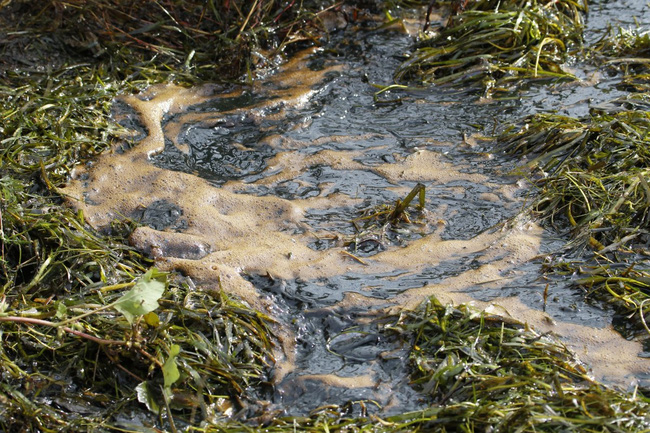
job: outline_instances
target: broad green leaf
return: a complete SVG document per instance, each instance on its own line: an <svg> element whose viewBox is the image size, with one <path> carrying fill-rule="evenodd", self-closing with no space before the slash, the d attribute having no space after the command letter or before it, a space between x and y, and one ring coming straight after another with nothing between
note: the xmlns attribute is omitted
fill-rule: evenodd
<svg viewBox="0 0 650 433"><path fill-rule="evenodd" d="M146 314L155 310L159 306L158 302L167 286L166 273L159 272L156 268L152 268L141 277L132 289L125 293L119 300L115 302L114 308L123 314L128 322L132 324L135 318Z"/></svg>
<svg viewBox="0 0 650 433"><path fill-rule="evenodd" d="M164 387L168 388L180 378L180 374L176 362L176 358L180 351L180 346L175 344L171 346L169 356L162 368L164 379Z"/></svg>

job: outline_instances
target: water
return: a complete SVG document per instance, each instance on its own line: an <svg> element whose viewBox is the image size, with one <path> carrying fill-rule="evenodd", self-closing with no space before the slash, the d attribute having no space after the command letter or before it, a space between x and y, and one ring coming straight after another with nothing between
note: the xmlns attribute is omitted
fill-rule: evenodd
<svg viewBox="0 0 650 433"><path fill-rule="evenodd" d="M400 97L400 102L376 104L370 83L390 84L401 53L408 51L413 41L407 34L391 31L335 34L330 47L299 59L252 89L212 86L196 89L154 88L142 97L125 96L116 107L127 124L139 133L134 147L103 158L91 168L80 171L67 189L92 224L107 228L111 219L124 214L144 224L131 238L136 247L156 257L159 268L182 271L207 289L218 285L277 318L287 338L273 374L274 390L265 396L273 407L291 415L303 415L323 405L339 405L355 411L364 400L364 410L384 415L426 407L426 400L409 386L406 346L381 334L381 318L388 307L412 307L433 294L443 302L474 302L479 308L495 304L504 312L543 331L554 331L593 368L595 377L625 388L645 379L649 367L635 357L641 347L618 336L608 324L612 313L587 303L563 279L544 279L539 271L546 256L562 248L563 236L514 218L524 208L531 186L512 173L518 162L498 154L476 134L487 134L528 114L549 110L573 116L587 115L589 108L624 94L615 89L616 77L603 77L583 85L533 87L516 99L478 103L475 97L433 88L382 95L387 100ZM375 206L394 204L420 182L426 186L426 211L410 210L415 221L387 231L360 234L351 221ZM627 25L633 20L619 15L620 2L596 2L587 20L590 38L602 33L613 16ZM639 19L648 22L648 8L635 1L622 6ZM578 75L590 78L599 72L588 65L577 64ZM355 50L346 49L348 38L354 38ZM548 285L549 301L544 303L543 294Z"/></svg>

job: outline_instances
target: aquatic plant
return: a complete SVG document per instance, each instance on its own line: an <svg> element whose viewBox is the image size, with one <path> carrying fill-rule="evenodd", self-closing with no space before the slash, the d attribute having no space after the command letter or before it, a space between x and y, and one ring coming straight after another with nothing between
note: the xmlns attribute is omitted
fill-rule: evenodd
<svg viewBox="0 0 650 433"><path fill-rule="evenodd" d="M110 285L96 285L80 292L28 300L10 294L2 297L0 316L3 338L0 356L3 379L0 390L5 409L0 415L0 426L3 431L36 430L57 425L70 429L81 429L84 425L121 424L119 414L132 410L141 402L155 415L167 412L170 422L189 424L199 420L217 421L232 416L235 411L246 410L252 395L247 387L263 383L272 360L269 356L272 344L269 338L268 319L220 293L209 293L195 289L189 280L177 280L167 287L167 275L151 270L133 282Z"/></svg>
<svg viewBox="0 0 650 433"><path fill-rule="evenodd" d="M3 101L0 130L0 232L0 305L2 345L0 352L0 431L73 431L102 429L101 424L133 409L138 398L151 407L162 404L213 419L244 407L238 400L247 386L263 382L270 360L271 335L264 316L220 294L197 291L188 280L174 280L160 301L160 311L129 323L113 309L106 309L151 266L151 262L128 245L127 236L135 226L130 222L113 224L110 233L99 234L85 224L84 216L64 207L58 192L75 165L89 160L119 140L128 140L127 132L110 117L112 100L117 93L136 91L157 82L173 81L187 85L203 81L234 81L258 67L274 66L288 46L315 42L323 30L317 18L322 2L314 9L272 1L171 1L144 2L118 1L18 1L0 3L0 97ZM169 389L165 401L148 397L159 394L160 384ZM175 365L181 376L172 381ZM84 315L64 326L60 323Z"/></svg>
<svg viewBox="0 0 650 433"><path fill-rule="evenodd" d="M648 129L650 125L649 99L646 94L636 94L593 109L590 116L580 119L553 114L539 114L527 117L516 127L502 133L497 139L504 152L527 157L524 167L540 188L539 196L535 200L534 210L553 221L563 215L579 245L590 244L602 253L637 243L644 243L649 224L650 194L647 179L650 162Z"/></svg>
<svg viewBox="0 0 650 433"><path fill-rule="evenodd" d="M616 32L612 29L591 47L590 51L598 64L602 65L611 72L623 74L623 76L619 87L627 91L644 92L650 91L650 31L645 31L624 29L619 27Z"/></svg>
<svg viewBox="0 0 650 433"><path fill-rule="evenodd" d="M274 0L193 1L159 0L152 4L125 0L81 0L73 2L44 1L35 6L31 1L19 0L0 5L4 17L3 24L9 35L2 49L13 54L27 53L24 63L28 64L53 51L58 51L82 61L103 62L109 68L112 77L132 82L141 80L158 81L157 76L163 75L179 82L193 83L202 80L220 81L233 79L252 72L258 66L275 66L275 56L281 54L289 46L303 42L314 43L322 34L323 28L317 14L330 4L326 2L292 2L288 4ZM11 63L11 58L5 55L2 62ZM47 33L48 38L39 40L38 36ZM59 62L64 59L53 57L50 61ZM18 28L20 32L8 32Z"/></svg>
<svg viewBox="0 0 650 433"><path fill-rule="evenodd" d="M31 303L35 299L45 300L60 296L66 296L82 288L103 284L112 284L144 271L145 262L140 254L118 239L99 235L84 224L83 215L77 214L68 209L57 207L56 201L49 197L30 192L27 186L15 177L5 176L0 179L2 226L2 236L0 264L0 295Z"/></svg>
<svg viewBox="0 0 650 433"><path fill-rule="evenodd" d="M579 359L551 334L541 334L520 323L478 311L467 305L454 306L441 304L432 296L416 309L382 319L376 324L387 337L397 335L411 346L409 361L413 385L429 397L429 407L424 410L380 418L373 416L351 417L346 415L350 407L326 406L309 417L295 418L279 417L269 421L264 431L281 433L294 428L309 432L350 431L395 432L399 431L526 432L584 431L613 432L638 432L650 429L650 401L639 392L628 394L604 387L592 381ZM212 425L198 431L205 432L222 431ZM357 410L364 411L361 402L357 402Z"/></svg>
<svg viewBox="0 0 650 433"><path fill-rule="evenodd" d="M643 340L650 338L650 328L647 324L650 320L650 270L647 264L641 261L631 264L605 262L602 264L596 264L575 269L571 265L566 266L572 271L578 273L579 278L574 282L586 292L585 297L614 305L617 311L617 316L614 320L614 325L619 332L629 338L639 338Z"/></svg>
<svg viewBox="0 0 650 433"><path fill-rule="evenodd" d="M352 240L347 243L355 254L360 250L365 250L364 245L370 243L371 247L370 250L377 252L377 247L384 248L385 244L395 240L397 231L406 229L407 226L412 224L410 213L407 210L417 195L418 199L417 210L421 212L425 209L425 186L419 182L403 200L397 199L394 205L382 204L363 210L360 216L352 220L352 222L357 232Z"/></svg>
<svg viewBox="0 0 650 433"><path fill-rule="evenodd" d="M450 431L478 432L483 431L507 432L514 431L642 431L649 427L649 401L641 395L629 395L605 388L593 382L584 368L571 352L551 335L540 334L523 324L511 323L500 317L478 312L465 305L457 307L443 306L433 297L412 312L403 314L391 328L411 336L413 349L410 356L414 385L433 398L431 408L424 411L410 424ZM405 415L386 419L390 421L405 420Z"/></svg>
<svg viewBox="0 0 650 433"><path fill-rule="evenodd" d="M258 411L255 393L266 385L272 343L268 318L221 293L198 290L190 279L175 275L146 274L152 263L128 245L126 237L135 225L129 222L114 225L109 234L98 233L84 223L84 217L62 206L57 190L76 164L88 161L118 140L129 139L110 116L112 98L120 92L132 92L156 82L173 81L187 85L203 81L231 81L252 73L255 67L273 66L285 48L313 43L321 36L318 15L323 2L283 2L260 0L218 2L167 0L152 2L81 0L72 2L16 0L0 4L0 96L3 100L0 130L1 253L0 330L0 431L140 431L150 421L165 429L197 431L256 430L249 425L236 424L225 419L239 411L242 417ZM470 430L475 418L452 417L459 406L434 404L427 413L402 414L386 420L337 416L325 411L306 418L254 420L271 423L268 431L399 430L435 427ZM387 331L416 340L412 364L434 366L437 346L424 344L433 333L419 330L418 325L429 326L431 310L424 309L425 314L406 314ZM603 407L589 404L601 396L614 406L592 425L618 425L620 412L629 412L627 427L636 429L645 404L641 396L594 392L594 400L575 399L564 403L584 402L596 415ZM159 281L145 311L123 306L120 301L133 301L132 289L145 279ZM417 367L413 376L423 388L428 370ZM472 342L486 332L483 327L467 327ZM465 378L448 376L446 388ZM559 378L575 378L562 367ZM562 360L571 361L571 357L554 348ZM346 407L331 410L346 415ZM153 414L147 419L144 407ZM487 372L483 367L471 371Z"/></svg>
<svg viewBox="0 0 650 433"><path fill-rule="evenodd" d="M650 101L648 94L638 93L593 107L589 116L582 118L575 118L552 114L539 114L525 118L518 126L501 134L497 141L504 151L526 158L521 169L537 186L531 210L559 229L569 231L573 238L567 247L578 252L590 251L588 266L559 258L547 267L549 271L559 274L578 274L580 278L573 283L584 289L588 298L614 305L621 320L619 328L626 335L650 334L645 322L649 311L647 283L648 273L645 259L650 232L650 187L647 180L650 173Z"/></svg>
<svg viewBox="0 0 650 433"><path fill-rule="evenodd" d="M68 3L52 0L39 3L37 8L31 1L15 1L0 5L0 21L4 38L0 46L0 96L3 100L0 130L0 172L5 180L4 193L21 195L19 202L32 205L12 208L9 200L3 210L4 229L10 232L15 224L33 221L38 228L40 222L25 213L32 208L50 209L42 219L50 218L46 230L30 232L32 236L41 233L37 239L15 241L26 248L9 248L13 238L7 238L4 259L7 265L5 289L16 283L11 274L18 272L10 266L19 266L27 285L32 277L25 270L40 268L51 254L50 248L67 248L64 241L57 244L43 238L46 232L56 239L66 238L69 211L62 208L57 189L66 179L75 165L88 160L105 150L117 139L126 139L126 131L110 118L112 98L118 93L138 90L156 82L172 80L186 84L208 79L216 81L233 80L253 68L251 49L269 42L279 54L286 45L300 40L299 34L305 27L296 25L297 17L313 16L316 12L271 1L212 2L164 1L153 5L123 1L83 1ZM24 191L11 191L21 182L31 185ZM265 39L258 32L269 32L271 22L276 30ZM73 223L83 228L83 219L80 215ZM91 249L88 254L103 254L101 248ZM288 30L293 28L291 40L285 40ZM78 236L83 237L92 231L87 229ZM231 61L230 56L236 57L241 64ZM20 233L24 230L19 225L14 232ZM101 261L89 259L87 265Z"/></svg>
<svg viewBox="0 0 650 433"><path fill-rule="evenodd" d="M590 48L595 53L605 57L613 64L623 65L625 67L634 66L648 67L648 59L650 56L650 31L644 31L625 29L620 27L615 31L613 28Z"/></svg>
<svg viewBox="0 0 650 433"><path fill-rule="evenodd" d="M396 72L395 77L398 82L415 81L442 86L452 86L483 92L485 96L511 91L525 82L544 80L573 80L573 75L563 69L573 45L579 45L582 39L583 15L587 9L586 1L575 2L571 0L549 1L542 0L527 2L516 0L500 1L482 0L467 3L466 7L450 17L447 23L430 37L425 38L416 44L415 50Z"/></svg>

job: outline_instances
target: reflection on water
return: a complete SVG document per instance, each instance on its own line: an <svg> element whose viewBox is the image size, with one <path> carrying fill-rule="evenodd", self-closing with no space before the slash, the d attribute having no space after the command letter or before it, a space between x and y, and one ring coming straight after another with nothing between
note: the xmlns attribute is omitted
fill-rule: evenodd
<svg viewBox="0 0 650 433"><path fill-rule="evenodd" d="M82 210L91 224L106 229L112 219L127 216L143 223L132 235L133 245L154 257L160 269L181 271L206 288L222 287L272 315L279 322L282 345L274 372L274 404L292 414L304 414L321 405L369 400L374 411L385 413L416 409L425 402L409 385L405 348L380 334L378 319L385 308L412 307L431 294L446 302L497 303L513 317L545 331L555 331L593 367L597 378L626 386L648 369L635 358L639 347L622 339L602 322L603 312L587 305L566 288L566 282L542 280L538 270L544 255L560 247L563 243L529 221L511 220L525 206L529 185L510 173L515 163L492 153L474 135L478 124L487 129L545 106L569 111L584 110L584 100L608 97L596 87L575 87L568 90L532 89L524 99L482 104L434 91L405 94L404 104L375 105L369 81L386 82L399 61L391 55L407 48L410 40L406 35L376 32L362 36L363 55L350 53L343 61L329 59L325 53L303 54L262 84L246 89L205 86L193 89L157 86L138 96L124 96L116 106L126 125L140 133L133 148L105 155L91 167L78 169L66 190L72 205ZM426 207L416 225L400 227L392 239L372 238L348 248L357 232L351 221L372 206L391 204L408 193L418 182L426 185ZM549 284L550 303L543 313L542 293ZM321 68L311 71L307 65L316 57ZM613 344L618 346L615 360L609 352Z"/></svg>

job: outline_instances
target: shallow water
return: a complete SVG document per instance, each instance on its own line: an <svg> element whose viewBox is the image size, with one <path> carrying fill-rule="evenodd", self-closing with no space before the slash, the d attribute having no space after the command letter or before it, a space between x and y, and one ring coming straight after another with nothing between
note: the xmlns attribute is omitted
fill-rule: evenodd
<svg viewBox="0 0 650 433"><path fill-rule="evenodd" d="M131 238L135 247L155 257L160 269L181 271L206 288L222 287L278 319L281 348L273 375L275 385L270 404L292 415L305 414L320 406L365 400L369 411L387 414L416 409L427 403L408 384L405 347L380 335L375 319L390 309L412 307L434 294L443 302L468 302L556 334L592 368L595 378L625 388L648 381L650 365L636 356L642 347L617 335L610 327L611 313L585 303L566 281L543 279L539 271L546 255L561 248L565 240L530 221L513 219L525 205L530 186L512 172L518 162L491 152L491 145L476 136L535 112L553 110L574 116L586 114L589 107L620 95L614 78L604 78L587 66L578 65L586 85L532 88L515 100L476 103L475 97L431 89L382 96L402 102L375 104L370 83L390 83L401 53L409 49L412 37L396 31L354 33L357 49L341 48L349 35L337 34L328 50L306 52L251 88L208 86L193 89L159 86L135 96L124 96L116 106L116 117L134 130L134 146L120 146L88 167L78 169L66 190L72 205L83 210L90 224L108 229L111 219L125 216L142 222ZM352 222L362 211L403 198L419 182L426 186L426 211L410 210L414 222L385 233L359 233ZM599 2L593 6L588 22L597 34L617 11L617 2ZM647 21L648 11L629 4L629 9ZM544 306L543 291L549 285L549 303Z"/></svg>

